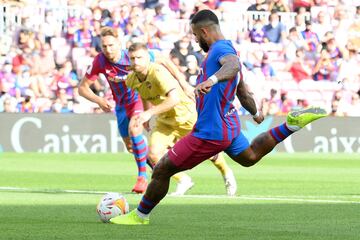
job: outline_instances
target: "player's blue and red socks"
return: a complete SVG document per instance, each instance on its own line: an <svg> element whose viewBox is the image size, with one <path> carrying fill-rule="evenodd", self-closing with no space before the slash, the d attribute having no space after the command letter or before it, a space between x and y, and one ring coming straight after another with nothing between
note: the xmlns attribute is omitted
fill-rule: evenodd
<svg viewBox="0 0 360 240"><path fill-rule="evenodd" d="M147 142L143 134L139 134L141 135L131 137L132 143L132 147L134 156L137 164L138 170L138 177L143 177L146 179L147 176L146 171L146 166L148 151L148 147Z"/></svg>
<svg viewBox="0 0 360 240"><path fill-rule="evenodd" d="M143 196L137 208L137 213L140 217L144 218L148 216L152 210L159 202L153 202L150 200L144 195Z"/></svg>
<svg viewBox="0 0 360 240"><path fill-rule="evenodd" d="M282 142L284 140L293 133L295 132L291 130L287 127L286 123L284 123L276 127L269 130L270 135L272 136L274 140L278 143Z"/></svg>

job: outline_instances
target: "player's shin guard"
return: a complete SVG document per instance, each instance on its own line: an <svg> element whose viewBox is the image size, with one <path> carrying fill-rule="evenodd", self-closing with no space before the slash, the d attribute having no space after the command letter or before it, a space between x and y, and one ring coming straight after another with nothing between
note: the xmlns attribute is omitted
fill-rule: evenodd
<svg viewBox="0 0 360 240"><path fill-rule="evenodd" d="M143 134L140 135L132 137L131 138L133 145L132 144L133 152L138 168L138 176L141 177L145 177L146 179L146 164L148 152L148 147L147 143Z"/></svg>

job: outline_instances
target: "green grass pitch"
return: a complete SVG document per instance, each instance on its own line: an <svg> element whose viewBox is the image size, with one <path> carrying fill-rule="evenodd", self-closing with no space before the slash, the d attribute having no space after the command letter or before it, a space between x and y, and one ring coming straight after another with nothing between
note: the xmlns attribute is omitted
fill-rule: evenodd
<svg viewBox="0 0 360 240"><path fill-rule="evenodd" d="M175 197L167 196L152 213L149 226L121 226L101 223L95 211L96 205L104 192L119 192L124 194L133 209L142 196L129 193L136 179L136 166L130 154L22 154L0 153L0 240L33 240L51 239L84 240L99 239L103 240L118 239L206 239L289 239L358 240L360 235L360 155L330 154L271 154L254 167L244 168L228 160L236 175L238 186L238 196L227 198L220 174L210 162L205 162L189 172L195 182L194 186L185 197ZM175 185L172 181L170 191L174 190Z"/></svg>

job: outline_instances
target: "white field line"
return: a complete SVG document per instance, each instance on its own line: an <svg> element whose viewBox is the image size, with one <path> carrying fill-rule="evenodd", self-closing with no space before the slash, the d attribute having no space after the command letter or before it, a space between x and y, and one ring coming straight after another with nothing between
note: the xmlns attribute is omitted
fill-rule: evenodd
<svg viewBox="0 0 360 240"><path fill-rule="evenodd" d="M358 195L353 195L345 196L347 195L331 196L275 196L266 195L268 196L252 195L230 196L222 195L190 195L178 196L174 196L168 195L168 197L173 197L195 199L234 199L245 200L268 201L283 201L292 202L315 203L337 203L341 204L343 203L350 204L360 204L360 196ZM84 194L103 194L108 193L105 191L76 190L47 189L35 189L29 188L7 187L0 187L0 191L18 192L47 193L61 193ZM121 194L127 195L134 194L129 192ZM354 200L346 200L350 198ZM358 199L359 201L355 201Z"/></svg>

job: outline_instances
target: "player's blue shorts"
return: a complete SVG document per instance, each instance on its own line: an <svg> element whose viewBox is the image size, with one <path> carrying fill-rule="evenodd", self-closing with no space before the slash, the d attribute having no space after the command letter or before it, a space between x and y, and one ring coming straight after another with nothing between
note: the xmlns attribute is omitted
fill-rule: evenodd
<svg viewBox="0 0 360 240"><path fill-rule="evenodd" d="M224 152L228 154L230 156L236 156L241 153L249 147L249 142L242 132L240 132L240 133L237 137L233 139L230 145Z"/></svg>
<svg viewBox="0 0 360 240"><path fill-rule="evenodd" d="M128 116L124 107L121 107L117 105L115 108L115 112L117 120L118 129L121 136L122 137L129 137L128 126L129 128L130 117Z"/></svg>
<svg viewBox="0 0 360 240"><path fill-rule="evenodd" d="M122 106L116 105L115 110L116 117L117 119L118 129L120 134L122 138L129 137L129 130L128 130L131 117L140 113L143 112L143 105L141 100L139 100L125 106Z"/></svg>

